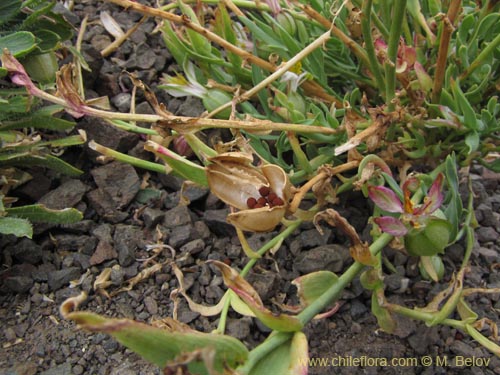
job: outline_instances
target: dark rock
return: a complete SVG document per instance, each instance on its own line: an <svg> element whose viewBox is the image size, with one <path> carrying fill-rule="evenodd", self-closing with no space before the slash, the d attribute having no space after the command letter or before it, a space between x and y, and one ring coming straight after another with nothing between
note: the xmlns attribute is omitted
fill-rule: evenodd
<svg viewBox="0 0 500 375"><path fill-rule="evenodd" d="M188 224L189 225L184 225L173 228L171 232L168 240L168 244L174 248L178 248L193 239L194 233L194 229L192 225Z"/></svg>
<svg viewBox="0 0 500 375"><path fill-rule="evenodd" d="M194 224L194 226L197 236L198 237L202 239L206 239L210 237L211 234L209 229L205 222L201 221L196 221Z"/></svg>
<svg viewBox="0 0 500 375"><path fill-rule="evenodd" d="M263 301L265 301L276 294L276 289L279 284L279 278L277 274L271 272L259 273L250 272L247 278L248 281L253 287L257 292Z"/></svg>
<svg viewBox="0 0 500 375"><path fill-rule="evenodd" d="M188 200L188 202L194 202L199 200L203 198L208 194L209 190L208 188L199 186L194 184L186 184L183 189L182 192L182 196Z"/></svg>
<svg viewBox="0 0 500 375"><path fill-rule="evenodd" d="M192 117L197 117L203 113L205 109L200 99L193 96L188 96L184 102L180 105L176 114L178 115Z"/></svg>
<svg viewBox="0 0 500 375"><path fill-rule="evenodd" d="M151 47L144 43L140 43L136 48L135 53L131 55L131 58L127 61L126 66L128 69L138 68L143 70L151 68L155 64L156 58L156 54L151 48Z"/></svg>
<svg viewBox="0 0 500 375"><path fill-rule="evenodd" d="M41 264L37 269L33 271L32 276L36 282L46 282L48 279L48 275L54 271L56 270L56 268L53 264L49 263L44 263L46 264Z"/></svg>
<svg viewBox="0 0 500 375"><path fill-rule="evenodd" d="M32 278L27 276L10 276L12 277L8 277L3 281L5 287L12 292L17 293L25 293L29 292L29 291L33 285L34 282Z"/></svg>
<svg viewBox="0 0 500 375"><path fill-rule="evenodd" d="M201 239L197 239L187 243L180 248L181 253L183 254L185 253L196 254L200 252L204 249L205 245L204 241Z"/></svg>
<svg viewBox="0 0 500 375"><path fill-rule="evenodd" d="M490 227L481 227L476 230L477 240L481 243L491 242L496 241L499 237L499 235L494 228Z"/></svg>
<svg viewBox="0 0 500 375"><path fill-rule="evenodd" d="M139 190L140 188L140 180L134 168L128 164L117 162L113 162L106 165L92 170L91 173L98 187L107 193L116 205L116 209L120 209L128 205L133 199Z"/></svg>
<svg viewBox="0 0 500 375"><path fill-rule="evenodd" d="M172 209L165 212L165 216L164 220L163 225L168 228L172 228L192 223L191 215L187 206L183 205L179 205Z"/></svg>
<svg viewBox="0 0 500 375"><path fill-rule="evenodd" d="M111 100L112 104L117 108L119 112L121 112L125 113L130 111L132 97L130 93L118 93L118 94L112 97Z"/></svg>
<svg viewBox="0 0 500 375"><path fill-rule="evenodd" d="M128 217L128 213L120 211L116 209L116 205L113 201L108 193L101 189L97 189L88 193L87 197L90 204L95 210L103 219L115 224L116 223L120 223Z"/></svg>
<svg viewBox="0 0 500 375"><path fill-rule="evenodd" d="M114 227L112 225L108 224L101 224L92 231L92 234L100 241L112 242L112 236L114 231Z"/></svg>
<svg viewBox="0 0 500 375"><path fill-rule="evenodd" d="M452 261L457 263L462 261L465 251L464 247L460 244L458 243L454 243L456 244L453 244L447 248L445 253Z"/></svg>
<svg viewBox="0 0 500 375"><path fill-rule="evenodd" d="M20 262L24 263L35 264L41 262L43 253L42 247L37 244L32 240L27 238L23 238L15 245L10 248L10 253L12 257Z"/></svg>
<svg viewBox="0 0 500 375"><path fill-rule="evenodd" d="M319 246L326 245L329 237L331 233L331 229L324 229L322 236L316 229L307 230L303 231L299 234L299 240L301 245L301 249L308 249L313 248Z"/></svg>
<svg viewBox="0 0 500 375"><path fill-rule="evenodd" d="M81 272L78 267L70 267L66 268L56 271L54 271L48 274L48 283L50 290L55 291L68 284L71 280L79 279Z"/></svg>
<svg viewBox="0 0 500 375"><path fill-rule="evenodd" d="M368 309L366 305L358 300L359 299L355 299L350 302L351 306L350 307L350 314L353 320L355 320L360 319L363 315L367 313Z"/></svg>
<svg viewBox="0 0 500 375"><path fill-rule="evenodd" d="M252 323L251 319L247 317L236 319L228 319L226 328L227 332L225 333L239 340L243 340L249 336L250 332L250 327Z"/></svg>
<svg viewBox="0 0 500 375"><path fill-rule="evenodd" d="M52 180L41 170L28 171L33 178L15 190L16 194L21 197L25 198L29 201L36 202L49 192L52 184Z"/></svg>
<svg viewBox="0 0 500 375"><path fill-rule="evenodd" d="M59 228L63 229L68 232L78 234L85 234L91 232L94 226L95 226L95 222L91 220L82 220L80 221L75 223L65 224L61 224Z"/></svg>
<svg viewBox="0 0 500 375"><path fill-rule="evenodd" d="M181 189L184 180L178 177L171 174L159 174L159 179L163 186L164 187L168 189L173 191L177 191Z"/></svg>
<svg viewBox="0 0 500 375"><path fill-rule="evenodd" d="M88 139L92 140L101 145L117 151L126 153L129 149L133 148L139 139L139 135L128 132L109 125L107 122L98 118L89 118L85 117L80 121L78 123L78 128L86 131ZM100 154L92 150L88 149L88 151L94 158ZM119 184L116 180L114 184Z"/></svg>
<svg viewBox="0 0 500 375"><path fill-rule="evenodd" d="M144 304L146 308L146 309L150 315L157 315L158 313L158 306L156 300L150 296L146 296L144 299Z"/></svg>
<svg viewBox="0 0 500 375"><path fill-rule="evenodd" d="M69 251L78 252L89 255L93 253L95 248L97 244L97 240L94 236L81 235L65 234L60 235L55 235L54 237L56 245L57 250L61 252L65 252Z"/></svg>
<svg viewBox="0 0 500 375"><path fill-rule="evenodd" d="M483 247L478 247L477 251L478 255L484 258L488 264L498 263L498 262L500 255L498 251L496 250Z"/></svg>
<svg viewBox="0 0 500 375"><path fill-rule="evenodd" d="M91 266L100 264L107 260L115 259L119 256L116 251L112 245L107 241L102 240L98 242L98 243L96 248L89 261Z"/></svg>
<svg viewBox="0 0 500 375"><path fill-rule="evenodd" d="M61 185L57 188L51 191L42 197L38 202L39 203L44 205L49 208L54 209L62 209L75 206L76 204L80 202L83 196L88 189L88 187L79 180L72 179L67 181Z"/></svg>
<svg viewBox="0 0 500 375"><path fill-rule="evenodd" d="M344 264L350 257L349 251L346 247L335 244L330 245L325 245L303 252L298 255L294 265L296 270L304 274L305 274L321 270L328 270L334 272L340 272L343 268Z"/></svg>
<svg viewBox="0 0 500 375"><path fill-rule="evenodd" d="M144 236L142 230L136 226L120 224L116 226L113 239L114 239L114 246L118 254L118 260L121 266L125 267L130 265L134 262L136 257L135 253L137 249L144 246L143 241Z"/></svg>
<svg viewBox="0 0 500 375"><path fill-rule="evenodd" d="M144 221L145 226L148 228L153 228L163 220L165 216L165 212L162 210L149 207L145 208L142 214L142 218Z"/></svg>
<svg viewBox="0 0 500 375"><path fill-rule="evenodd" d="M71 363L64 363L57 366L47 370L40 373L40 375L71 375L72 373Z"/></svg>
<svg viewBox="0 0 500 375"><path fill-rule="evenodd" d="M388 291L399 293L403 293L405 292L407 288L409 283L409 279L400 275L401 274L391 274L384 277L384 283L387 288Z"/></svg>
<svg viewBox="0 0 500 375"><path fill-rule="evenodd" d="M203 215L203 219L210 230L210 231L218 236L225 237L233 237L236 233L234 227L226 221L227 216L229 213L229 209L222 209L218 210L209 210L205 211Z"/></svg>

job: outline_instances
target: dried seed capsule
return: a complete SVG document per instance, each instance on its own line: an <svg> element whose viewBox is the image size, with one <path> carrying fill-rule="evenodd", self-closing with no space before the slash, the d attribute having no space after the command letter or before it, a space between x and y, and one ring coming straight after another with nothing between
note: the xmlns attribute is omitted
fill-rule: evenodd
<svg viewBox="0 0 500 375"><path fill-rule="evenodd" d="M262 197L265 197L269 195L270 191L271 191L269 187L265 186L261 186L263 187L259 188L259 192Z"/></svg>
<svg viewBox="0 0 500 375"><path fill-rule="evenodd" d="M251 197L249 198L248 198L246 203L247 203L248 208L253 209L257 203L257 200L255 198Z"/></svg>

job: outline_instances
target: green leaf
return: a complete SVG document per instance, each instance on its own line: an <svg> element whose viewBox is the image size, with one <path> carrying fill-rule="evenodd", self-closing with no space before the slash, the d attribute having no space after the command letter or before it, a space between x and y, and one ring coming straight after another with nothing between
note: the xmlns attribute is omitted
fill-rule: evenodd
<svg viewBox="0 0 500 375"><path fill-rule="evenodd" d="M28 155L17 158L10 158L2 162L4 165L21 166L19 167L30 166L34 166L45 167L51 169L69 176L75 177L81 175L83 172L60 159L51 155L39 156Z"/></svg>
<svg viewBox="0 0 500 375"><path fill-rule="evenodd" d="M112 319L103 317L96 314L85 312L75 312L67 314L67 318L76 322L81 328L93 332L100 332L109 334L125 346L161 368L165 368L169 363L187 356L205 351L214 354L213 361L213 370L221 374L226 366L233 369L244 362L248 355L248 350L240 341L230 336L197 332L182 324L172 319L164 320L164 327L156 327L126 319ZM190 373L208 375L209 371L200 356L194 356L188 366Z"/></svg>
<svg viewBox="0 0 500 375"><path fill-rule="evenodd" d="M292 282L297 288L297 290L301 303L304 307L312 303L331 287L331 286L337 282L338 278L333 272L327 271L317 271L297 278Z"/></svg>
<svg viewBox="0 0 500 375"><path fill-rule="evenodd" d="M36 45L35 37L32 33L25 31L20 31L5 36L0 38L0 53L6 48L15 57L22 57L30 52L35 49Z"/></svg>
<svg viewBox="0 0 500 375"><path fill-rule="evenodd" d="M492 162L487 162L484 160L480 160L481 164L493 171L496 172L500 173L500 159L496 159Z"/></svg>
<svg viewBox="0 0 500 375"><path fill-rule="evenodd" d="M474 130L478 130L478 124L474 110L462 91L457 81L452 80L451 86L454 97L457 102L462 114L464 115L464 125L468 128Z"/></svg>
<svg viewBox="0 0 500 375"><path fill-rule="evenodd" d="M24 237L32 238L33 230L32 226L28 220L20 218L12 217L0 217L0 233L5 235L12 234L18 237Z"/></svg>
<svg viewBox="0 0 500 375"><path fill-rule="evenodd" d="M445 248L449 243L451 230L452 228L450 223L446 220L435 218L431 218L424 228L419 230L414 229L409 231L409 232L404 238L405 247L409 254L415 256L431 256L439 253L443 253Z"/></svg>
<svg viewBox="0 0 500 375"><path fill-rule="evenodd" d="M388 309L385 307L383 307L383 303L385 303L384 289L380 288L372 293L372 303L371 308L373 313L377 319L378 324L382 330L388 333L393 333L396 328L396 323Z"/></svg>
<svg viewBox="0 0 500 375"><path fill-rule="evenodd" d="M248 374L251 375L261 375L265 374L280 375L302 375L307 374L308 362L308 350L307 339L304 333L300 332L296 332L292 338L269 352L253 366Z"/></svg>
<svg viewBox="0 0 500 375"><path fill-rule="evenodd" d="M21 0L3 0L0 4L0 25L2 25L10 21L17 15L20 13L22 2Z"/></svg>
<svg viewBox="0 0 500 375"><path fill-rule="evenodd" d="M468 133L465 138L465 142L469 149L469 154L470 154L476 151L479 147L480 141L480 137L477 131L473 131L469 133Z"/></svg>
<svg viewBox="0 0 500 375"><path fill-rule="evenodd" d="M471 308L464 299L465 298L461 297L457 305L457 311L459 314L461 318L465 323L470 324L474 323L477 319L478 318L478 314L471 309Z"/></svg>
<svg viewBox="0 0 500 375"><path fill-rule="evenodd" d="M74 223L80 221L83 217L82 213L76 209L72 208L68 208L60 210L50 209L40 204L36 204L32 205L11 208L7 208L6 211L9 215L27 219L33 222L40 222L62 224Z"/></svg>

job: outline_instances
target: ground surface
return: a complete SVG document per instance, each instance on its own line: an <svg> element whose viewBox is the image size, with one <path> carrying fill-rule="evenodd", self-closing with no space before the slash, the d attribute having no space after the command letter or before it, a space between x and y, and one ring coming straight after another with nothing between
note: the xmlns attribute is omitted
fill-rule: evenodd
<svg viewBox="0 0 500 375"><path fill-rule="evenodd" d="M78 331L73 324L62 319L58 311L61 302L83 290L90 294L84 309L114 317L126 317L145 322L172 315L174 305L169 293L178 286L169 263L173 259L184 271L189 294L195 301L214 305L226 290L220 278L204 261L208 259L224 260L241 269L246 262L233 229L225 223L226 207L206 190L192 186L186 188L180 201L182 181L174 177L151 175L119 163L99 164L95 162L96 155L86 147L67 151L65 158L86 172L80 179L70 179L42 171L33 171L35 178L15 193L25 201L40 201L53 208L76 207L86 215L82 222L64 227L37 226L34 240L5 237L0 239L2 267L0 275L0 343L0 373L16 375L103 374L159 374L158 370L105 335ZM311 357L331 359L336 367L311 367L310 374L356 373L419 374L442 374L449 373L500 374L500 360L461 333L446 327L429 327L403 318L395 335L380 332L370 310L370 297L356 280L343 294L341 309L330 318L312 322L307 328ZM86 76L87 97L107 95L119 112L130 109L130 84L121 74L122 70L133 72L153 88L162 72L173 70L170 55L163 45L159 34L152 34L156 23L148 21L115 53L103 60L98 53L112 41L98 21L99 12L106 10L127 30L141 17L93 0L78 1L68 19L77 27L85 15L90 16L83 51L93 71ZM294 300L296 292L290 282L298 275L325 268L339 273L351 263L344 237L328 227L322 237L312 226L303 225L275 254L260 261L249 278L269 307L273 301ZM500 178L479 168L473 170L476 212L480 226L476 231L477 241L465 282L466 286L500 287L500 275L493 265L499 263L500 201ZM385 278L388 300L410 306L425 305L442 287L421 280L414 258L387 248L385 253L398 271ZM82 119L77 127L86 130L89 138L123 152L150 158L142 149L143 139L117 130L95 119ZM251 348L268 336L268 330L253 320L230 314L227 330ZM109 298L94 289L94 282L105 268L111 268L111 284L106 290L111 293L126 285L126 281L153 264L164 261L164 266L128 291L121 292ZM361 197L354 194L344 198L338 209L361 232L365 233L369 211ZM499 295L470 296L469 301L478 314L498 322ZM178 309L178 319L208 333L217 326L217 320L191 312L182 299ZM159 97L173 113L184 115L198 115L203 109L197 100L179 101L164 94ZM448 279L460 263L464 244L455 244L444 255ZM460 358L492 358L487 366L457 367L453 361ZM267 234L250 236L250 243L256 249L272 236ZM137 112L150 113L151 109L139 94ZM399 366L382 368L380 360L400 358ZM153 261L147 261L158 243L167 245ZM428 354L435 361L427 367L421 364ZM348 360L364 361L360 366L348 367ZM71 288L70 280L79 282Z"/></svg>

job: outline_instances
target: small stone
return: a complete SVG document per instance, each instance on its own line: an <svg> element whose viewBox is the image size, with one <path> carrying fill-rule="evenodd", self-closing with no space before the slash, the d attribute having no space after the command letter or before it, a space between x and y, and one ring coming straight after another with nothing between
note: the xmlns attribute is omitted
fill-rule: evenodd
<svg viewBox="0 0 500 375"><path fill-rule="evenodd" d="M94 252L89 261L92 266L100 264L107 260L115 259L119 256L114 248L109 242L100 240Z"/></svg>
<svg viewBox="0 0 500 375"><path fill-rule="evenodd" d="M320 246L326 245L331 233L331 229L324 229L322 236L315 228L310 230L306 230L301 232L299 236L299 240L300 240L302 249L308 249Z"/></svg>
<svg viewBox="0 0 500 375"><path fill-rule="evenodd" d="M247 338L250 334L251 319L247 317L236 319L228 319L226 328L228 336L234 337L239 340L243 340Z"/></svg>
<svg viewBox="0 0 500 375"><path fill-rule="evenodd" d="M125 113L130 111L131 103L131 94L129 93L119 93L111 98L111 101L113 105L117 108L119 112Z"/></svg>
<svg viewBox="0 0 500 375"><path fill-rule="evenodd" d="M92 231L92 235L99 239L97 240L111 242L114 229L112 225L108 224L101 224Z"/></svg>
<svg viewBox="0 0 500 375"><path fill-rule="evenodd" d="M17 337L17 336L13 328L9 327L8 326L5 330L4 328L4 336L6 341L14 341Z"/></svg>
<svg viewBox="0 0 500 375"><path fill-rule="evenodd" d="M71 364L69 363L64 363L62 364L57 366L53 368L47 370L40 373L40 375L71 375Z"/></svg>
<svg viewBox="0 0 500 375"><path fill-rule="evenodd" d="M164 219L166 213L162 210L148 207L146 208L145 208L142 214L142 218L146 227L149 228L153 228Z"/></svg>
<svg viewBox="0 0 500 375"><path fill-rule="evenodd" d="M67 285L70 281L79 279L81 272L78 267L70 267L49 273L48 278L48 283L50 290L54 291L59 289L62 287Z"/></svg>
<svg viewBox="0 0 500 375"><path fill-rule="evenodd" d="M42 204L49 208L54 209L62 209L75 206L76 204L80 202L83 196L88 189L88 187L79 180L72 179L67 181L54 190L52 190L41 198L38 203Z"/></svg>
<svg viewBox="0 0 500 375"><path fill-rule="evenodd" d="M479 247L479 249L477 249L477 253L482 257L485 259L488 264L498 263L499 257L500 255L497 250L491 249L484 247Z"/></svg>
<svg viewBox="0 0 500 375"><path fill-rule="evenodd" d="M350 314L353 320L356 320L360 318L367 313L368 309L365 304L364 304L357 299L355 299L351 301L351 303Z"/></svg>
<svg viewBox="0 0 500 375"><path fill-rule="evenodd" d="M202 239L206 239L209 238L211 234L209 229L207 225L202 221L197 221L194 223L194 227L198 237Z"/></svg>
<svg viewBox="0 0 500 375"><path fill-rule="evenodd" d="M178 226L172 229L168 240L168 244L174 248L177 248L185 244L192 239L194 232L193 225L184 225L182 226Z"/></svg>
<svg viewBox="0 0 500 375"><path fill-rule="evenodd" d="M140 180L134 168L128 164L117 162L113 162L104 166L93 169L91 173L98 187L106 192L111 198L115 204L116 209L120 209L127 206L133 199L139 190L140 188Z"/></svg>
<svg viewBox="0 0 500 375"><path fill-rule="evenodd" d="M225 237L233 237L236 233L234 227L230 224L226 220L229 213L229 209L225 209L215 210L209 210L205 211L203 215L203 219L210 230L210 231L218 236Z"/></svg>
<svg viewBox="0 0 500 375"><path fill-rule="evenodd" d="M136 255L136 250L140 247L144 247L143 240L143 231L139 227L130 225L118 224L115 229L113 240L114 240L114 247L118 254L118 260L120 265L124 267L131 265L135 261Z"/></svg>
<svg viewBox="0 0 500 375"><path fill-rule="evenodd" d="M480 228L476 230L477 240L481 243L491 242L496 241L499 237L499 235L494 228L490 227L480 227Z"/></svg>
<svg viewBox="0 0 500 375"><path fill-rule="evenodd" d="M209 190L209 189L205 187L201 187L197 185L191 184L187 184L183 190L182 193L183 197L184 197L190 202L194 202L199 200L203 198L208 194Z"/></svg>
<svg viewBox="0 0 500 375"><path fill-rule="evenodd" d="M181 253L183 254L185 253L196 254L200 252L204 249L205 245L204 241L201 239L197 239L187 243L180 248Z"/></svg>
<svg viewBox="0 0 500 375"><path fill-rule="evenodd" d="M54 237L57 249L60 252L80 252L84 254L91 255L94 251L97 244L97 238L85 235L61 234L63 235L55 235Z"/></svg>
<svg viewBox="0 0 500 375"><path fill-rule="evenodd" d="M276 293L276 289L279 283L279 279L278 275L272 272L258 273L251 272L248 276L247 280L253 287L257 292L263 301L266 301Z"/></svg>
<svg viewBox="0 0 500 375"><path fill-rule="evenodd" d="M95 142L104 146L120 152L126 152L134 147L139 140L139 135L125 131L109 125L107 122L98 118L91 118L83 117L78 123L77 127L82 130L84 130L87 134L88 139L94 140ZM86 151L93 157L97 157L100 154L93 150L87 149Z"/></svg>
<svg viewBox="0 0 500 375"><path fill-rule="evenodd" d="M299 254L294 265L296 270L304 274L305 274L321 270L328 270L332 272L340 272L343 268L344 264L350 257L349 251L346 247L335 244L327 245L317 247Z"/></svg>
<svg viewBox="0 0 500 375"><path fill-rule="evenodd" d="M108 193L103 190L99 188L92 191L87 194L88 201L95 211L104 219L112 223L120 223L128 217L128 213L117 210L116 206Z"/></svg>
<svg viewBox="0 0 500 375"><path fill-rule="evenodd" d="M15 293L25 293L29 292L29 291L33 285L34 281L31 277L23 276L10 276L12 277L7 277L3 282L5 287L9 289L11 291Z"/></svg>
<svg viewBox="0 0 500 375"><path fill-rule="evenodd" d="M73 375L80 375L84 373L85 369L80 365L78 364L74 366L72 370Z"/></svg>
<svg viewBox="0 0 500 375"><path fill-rule="evenodd" d="M42 247L37 244L32 240L27 238L23 238L15 245L10 248L10 252L13 258L23 263L36 264L41 262L43 253Z"/></svg>
<svg viewBox="0 0 500 375"><path fill-rule="evenodd" d="M150 296L148 296L144 298L144 304L149 314L154 316L158 314L158 306L156 300Z"/></svg>
<svg viewBox="0 0 500 375"><path fill-rule="evenodd" d="M172 228L192 223L191 215L187 206L183 205L178 205L178 206L166 212L165 213L164 223L163 221L164 226L168 228Z"/></svg>
<svg viewBox="0 0 500 375"><path fill-rule="evenodd" d="M53 264L49 263L46 263L39 265L36 270L33 271L32 276L36 282L46 282L48 279L48 275L54 271L56 270L56 268Z"/></svg>

